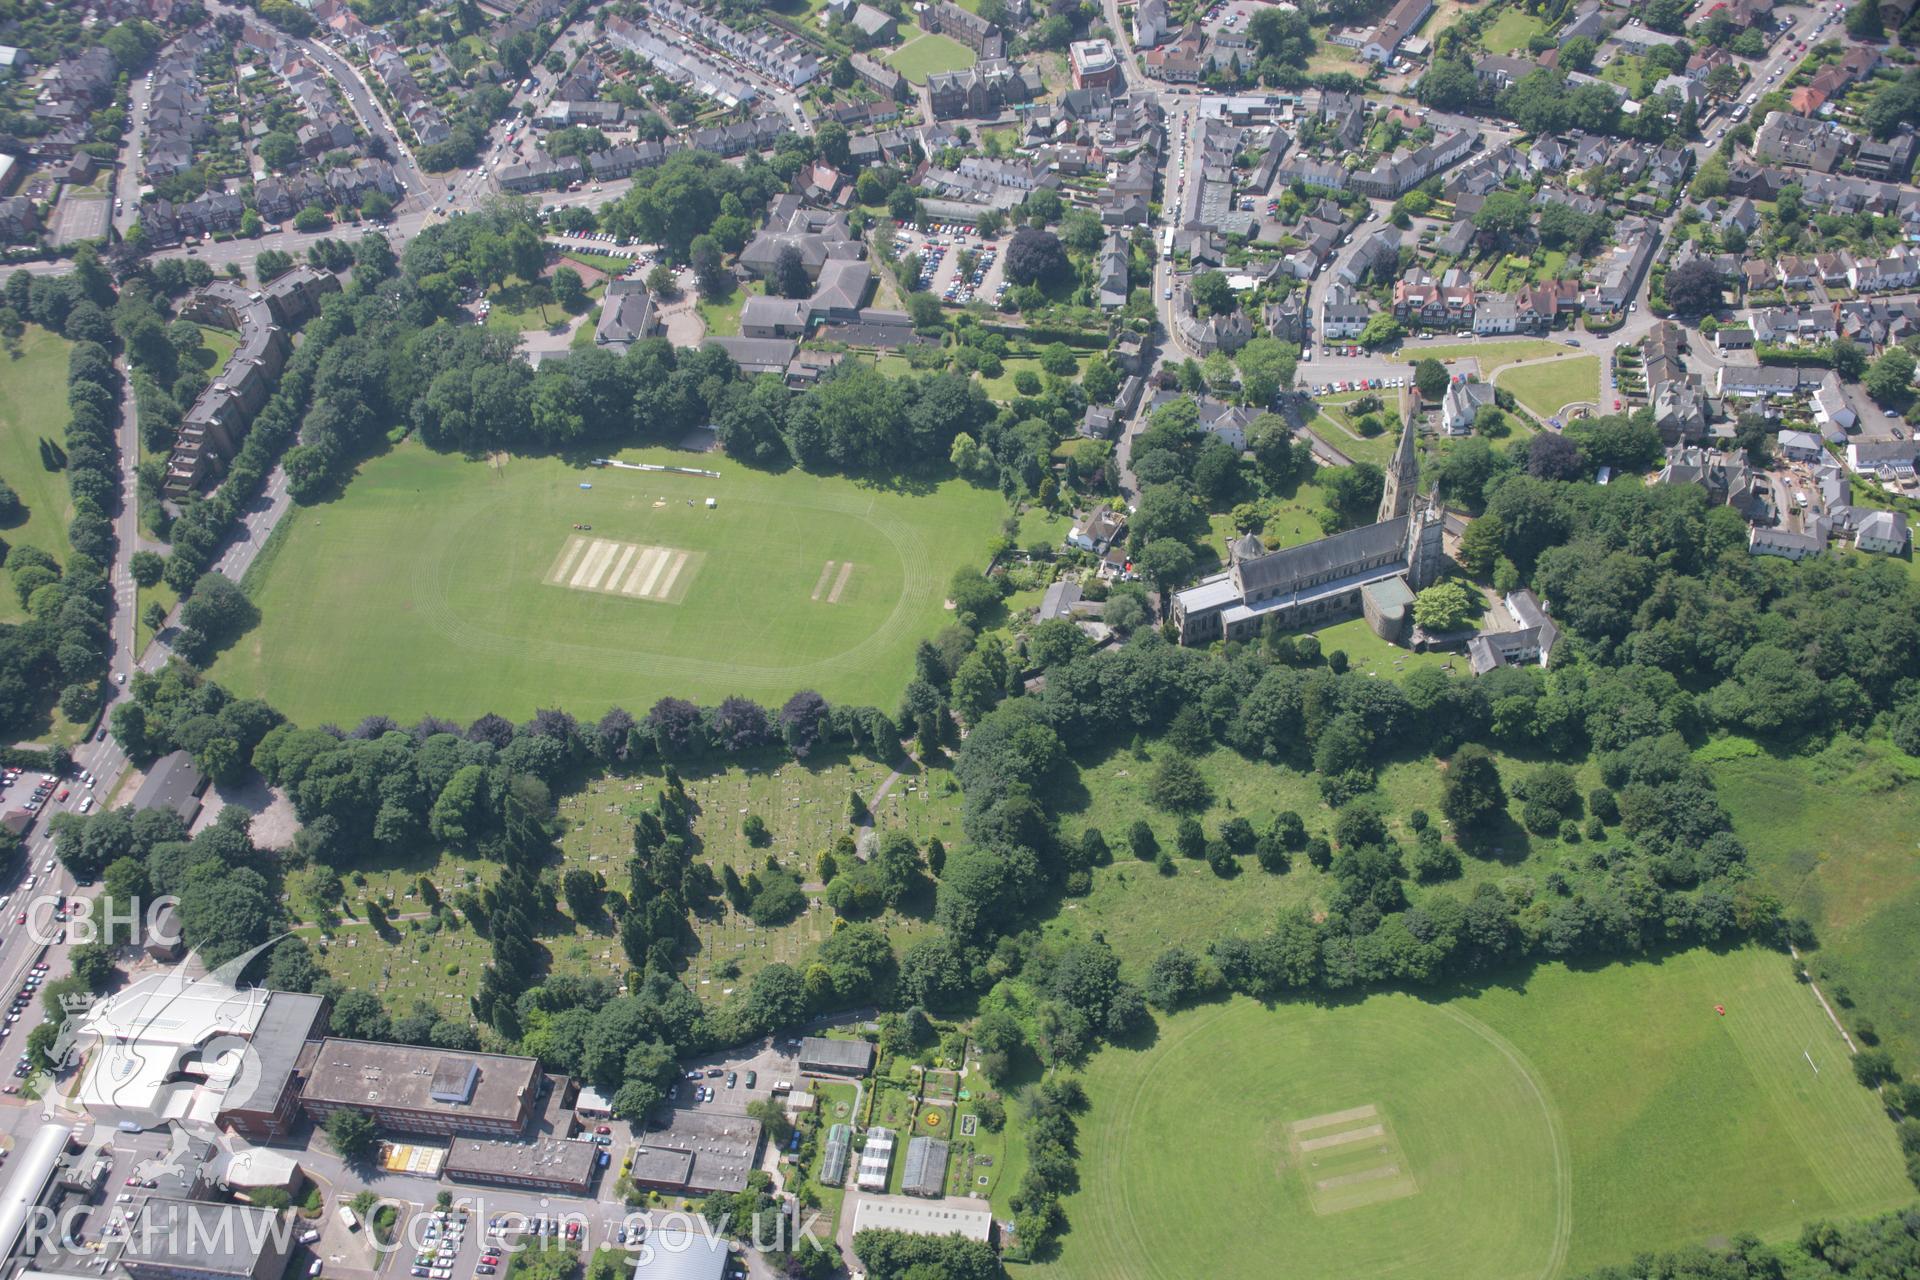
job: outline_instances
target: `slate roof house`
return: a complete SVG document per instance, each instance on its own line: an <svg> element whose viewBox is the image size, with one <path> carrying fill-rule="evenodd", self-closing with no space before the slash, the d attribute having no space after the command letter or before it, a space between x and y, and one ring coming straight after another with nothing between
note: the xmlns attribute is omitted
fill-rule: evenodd
<svg viewBox="0 0 1920 1280"><path fill-rule="evenodd" d="M628 277L608 282L595 332L594 345L611 349L617 354L623 354L634 343L663 332L664 327L656 309L654 298L642 280Z"/></svg>

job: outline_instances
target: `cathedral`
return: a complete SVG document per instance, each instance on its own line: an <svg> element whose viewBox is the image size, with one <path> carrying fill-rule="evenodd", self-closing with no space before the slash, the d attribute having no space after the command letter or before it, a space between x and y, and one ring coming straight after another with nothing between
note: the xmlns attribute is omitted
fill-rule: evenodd
<svg viewBox="0 0 1920 1280"><path fill-rule="evenodd" d="M1253 534L1229 543L1229 567L1174 595L1172 613L1182 645L1204 644L1222 638L1239 641L1257 637L1270 620L1281 630L1312 630L1362 614L1380 637L1398 642L1410 629L1414 593L1437 581L1443 573L1442 514L1434 500L1419 498L1414 413L1409 413L1385 482L1377 522L1299 546L1269 552Z"/></svg>

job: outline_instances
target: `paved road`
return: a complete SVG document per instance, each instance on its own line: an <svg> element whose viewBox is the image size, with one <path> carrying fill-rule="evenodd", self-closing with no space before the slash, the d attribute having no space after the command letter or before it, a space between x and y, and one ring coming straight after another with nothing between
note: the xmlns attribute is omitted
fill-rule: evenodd
<svg viewBox="0 0 1920 1280"><path fill-rule="evenodd" d="M141 160L144 150L150 93L145 80L143 76L130 81L128 127L124 134L114 178L116 201L112 222L116 235L122 238L138 216L138 194L142 169Z"/></svg>

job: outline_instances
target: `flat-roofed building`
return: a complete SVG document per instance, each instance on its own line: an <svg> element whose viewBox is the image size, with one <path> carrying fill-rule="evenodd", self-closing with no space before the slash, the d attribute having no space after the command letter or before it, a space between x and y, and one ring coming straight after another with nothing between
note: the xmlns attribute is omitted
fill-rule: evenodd
<svg viewBox="0 0 1920 1280"><path fill-rule="evenodd" d="M728 1239L717 1232L664 1227L652 1230L646 1237L648 1248L642 1253L633 1255L633 1280L720 1280L726 1272L729 1255Z"/></svg>
<svg viewBox="0 0 1920 1280"><path fill-rule="evenodd" d="M181 1200L152 1196L138 1205L116 1261L133 1280L280 1280L286 1270L294 1235L291 1224L279 1220L278 1211L250 1206Z"/></svg>
<svg viewBox="0 0 1920 1280"><path fill-rule="evenodd" d="M305 1065L307 1080L302 1092L302 1107L317 1124L343 1108L365 1111L383 1128L412 1133L508 1137L524 1133L536 1107L541 1079L535 1058L449 1051L329 1037L317 1043Z"/></svg>
<svg viewBox="0 0 1920 1280"><path fill-rule="evenodd" d="M861 1196L856 1207L853 1230L855 1235L864 1230L891 1230L909 1234L941 1236L958 1234L972 1240L992 1242L994 1221L990 1204L983 1200L968 1198L951 1198L934 1202L902 1196Z"/></svg>
<svg viewBox="0 0 1920 1280"><path fill-rule="evenodd" d="M456 1180L577 1195L586 1194L593 1180L600 1147L588 1140L544 1138L529 1142L458 1137L453 1140L443 1169L447 1176Z"/></svg>
<svg viewBox="0 0 1920 1280"><path fill-rule="evenodd" d="M743 1191L758 1154L762 1126L759 1121L745 1116L690 1109L669 1109L659 1113L661 1122L636 1135L637 1144L629 1177L636 1184L677 1194Z"/></svg>
<svg viewBox="0 0 1920 1280"><path fill-rule="evenodd" d="M292 992L272 992L250 1039L254 1064L249 1088L230 1090L223 1101L218 1123L256 1141L272 1140L289 1134L298 1122L301 1076L298 1068L307 1042L324 1028L330 1004L326 997Z"/></svg>

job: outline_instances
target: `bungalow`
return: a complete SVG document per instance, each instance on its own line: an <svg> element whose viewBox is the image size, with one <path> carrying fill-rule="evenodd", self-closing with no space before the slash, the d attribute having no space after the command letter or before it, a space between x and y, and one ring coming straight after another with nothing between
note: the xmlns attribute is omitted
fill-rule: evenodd
<svg viewBox="0 0 1920 1280"><path fill-rule="evenodd" d="M1793 111L1799 116L1811 116L1827 102L1827 93L1811 84L1797 89L1789 97L1789 102Z"/></svg>

